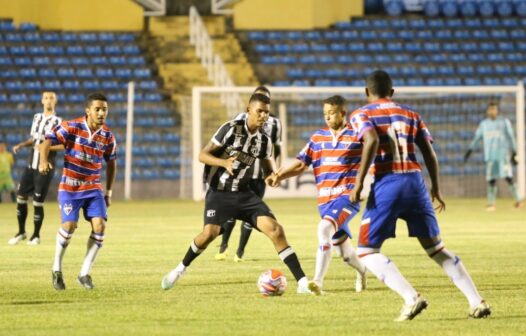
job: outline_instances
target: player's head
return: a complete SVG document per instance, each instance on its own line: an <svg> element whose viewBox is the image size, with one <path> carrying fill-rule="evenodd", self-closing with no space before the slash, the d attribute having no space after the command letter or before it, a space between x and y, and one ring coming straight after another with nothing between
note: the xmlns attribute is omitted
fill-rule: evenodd
<svg viewBox="0 0 526 336"><path fill-rule="evenodd" d="M86 101L86 114L89 127L101 127L104 123L107 116L108 110L108 102L106 96L102 93L96 92L88 95Z"/></svg>
<svg viewBox="0 0 526 336"><path fill-rule="evenodd" d="M498 104L495 102L490 102L487 107L487 114L488 118L492 119L496 119L497 115L498 117L499 109Z"/></svg>
<svg viewBox="0 0 526 336"><path fill-rule="evenodd" d="M262 86L258 86L254 91L253 94L261 94L267 96L270 100L271 96L269 89L265 86L261 85Z"/></svg>
<svg viewBox="0 0 526 336"><path fill-rule="evenodd" d="M340 130L345 123L345 117L347 112L346 107L346 102L345 98L339 95L335 95L328 98L323 101L323 109L324 119L328 127L334 130Z"/></svg>
<svg viewBox="0 0 526 336"><path fill-rule="evenodd" d="M250 98L247 108L247 123L249 127L254 126L258 128L262 127L267 120L270 112L270 98L263 94L255 93Z"/></svg>
<svg viewBox="0 0 526 336"><path fill-rule="evenodd" d="M382 70L376 70L367 77L366 82L366 94L370 102L379 98L385 98L393 96L394 91L392 87L392 81L388 73Z"/></svg>
<svg viewBox="0 0 526 336"><path fill-rule="evenodd" d="M54 113L56 104L57 102L57 97L55 92L50 91L46 91L42 93L42 95L41 102L43 106L45 112L50 112Z"/></svg>

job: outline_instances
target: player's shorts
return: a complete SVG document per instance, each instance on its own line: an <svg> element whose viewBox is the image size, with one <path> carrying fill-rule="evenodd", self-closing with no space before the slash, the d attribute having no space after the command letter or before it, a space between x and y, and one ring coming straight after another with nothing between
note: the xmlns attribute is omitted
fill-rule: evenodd
<svg viewBox="0 0 526 336"><path fill-rule="evenodd" d="M343 195L319 207L320 214L323 219L327 220L333 224L336 230L336 232L333 238L333 243L339 241L344 235L343 233L352 238L352 234L349 225L350 220L360 211L360 207L359 203L352 203L349 199L349 195Z"/></svg>
<svg viewBox="0 0 526 336"><path fill-rule="evenodd" d="M263 198L265 194L266 188L266 184L264 179L251 179L248 184L249 187L258 197Z"/></svg>
<svg viewBox="0 0 526 336"><path fill-rule="evenodd" d="M79 199L59 199L58 201L61 214L62 223L67 222L78 222L80 210L82 209L84 217L87 221L91 221L91 219L96 217L103 218L107 221L107 209L105 201L102 194L94 197Z"/></svg>
<svg viewBox="0 0 526 336"><path fill-rule="evenodd" d="M232 218L242 220L256 228L257 221L257 217L264 216L275 218L270 209L253 191L232 192L209 190L206 195L205 201L204 218L204 224L208 224L223 225L227 220Z"/></svg>
<svg viewBox="0 0 526 336"><path fill-rule="evenodd" d="M23 172L18 187L18 195L25 197L32 195L34 201L38 202L43 203L48 193L50 184L54 174L54 169L51 169L46 175L40 174L38 170L26 167Z"/></svg>
<svg viewBox="0 0 526 336"><path fill-rule="evenodd" d="M396 222L399 218L406 221L410 237L416 237L429 238L437 236L440 232L431 200L422 175L418 173L395 174L387 174L379 177L372 185L366 208L363 215L359 233L358 246L380 248L385 240L395 236Z"/></svg>
<svg viewBox="0 0 526 336"><path fill-rule="evenodd" d="M501 160L486 161L486 181L488 181L505 178L512 178L512 166L510 161L506 160L503 161Z"/></svg>
<svg viewBox="0 0 526 336"><path fill-rule="evenodd" d="M6 177L4 178L0 178L0 192L7 191L13 191L14 189L14 185L13 181L10 177Z"/></svg>

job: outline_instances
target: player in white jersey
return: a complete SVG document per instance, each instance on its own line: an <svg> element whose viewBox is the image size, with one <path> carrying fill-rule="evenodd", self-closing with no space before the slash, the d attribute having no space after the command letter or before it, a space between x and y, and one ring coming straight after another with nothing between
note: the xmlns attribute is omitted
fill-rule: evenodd
<svg viewBox="0 0 526 336"><path fill-rule="evenodd" d="M32 196L34 209L34 230L33 234L29 240L27 245L36 245L40 244L40 231L44 217L44 201L47 195L51 181L53 177L53 171L47 175L40 175L38 168L40 157L38 147L45 139L45 134L61 123L61 118L55 115L55 108L57 101L57 95L53 92L43 92L41 102L43 106L43 112L34 115L33 121L29 138L13 147L13 153L17 154L22 147L31 147L31 151L28 164L23 172L18 186L17 197L17 208L18 230L17 234L8 241L8 245L15 245L27 238L25 227L28 210L27 204L29 196ZM63 149L62 145L52 147L53 153L50 157L50 161L54 168L55 151Z"/></svg>
<svg viewBox="0 0 526 336"><path fill-rule="evenodd" d="M498 105L492 101L487 108L487 118L480 123L476 131L475 136L470 145L468 150L465 155L465 162L467 160L480 141L482 140L484 148L484 158L486 165L487 197L488 202L487 211L496 211L496 206L497 186L496 181L503 178L507 181L511 194L515 201L515 208L521 208L525 205L518 194L515 182L513 181L512 166L517 164L516 153L516 146L514 133L511 124L509 120L498 115L499 113Z"/></svg>

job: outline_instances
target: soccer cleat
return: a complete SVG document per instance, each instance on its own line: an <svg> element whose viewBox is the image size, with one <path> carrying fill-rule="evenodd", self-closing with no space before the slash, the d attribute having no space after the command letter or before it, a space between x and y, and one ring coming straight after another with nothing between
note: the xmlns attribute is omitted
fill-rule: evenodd
<svg viewBox="0 0 526 336"><path fill-rule="evenodd" d="M491 312L491 308L483 299L478 305L470 309L469 316L471 318L478 319L485 318L491 315L492 311Z"/></svg>
<svg viewBox="0 0 526 336"><path fill-rule="evenodd" d="M524 203L523 201L519 201L515 203L514 206L515 208L519 209L524 207Z"/></svg>
<svg viewBox="0 0 526 336"><path fill-rule="evenodd" d="M225 251L221 253L221 252L216 254L215 257L216 260L221 261L225 260L227 258L228 254L227 250L225 250Z"/></svg>
<svg viewBox="0 0 526 336"><path fill-rule="evenodd" d="M63 278L62 272L60 271L52 271L52 283L55 290L60 291L65 290L66 288Z"/></svg>
<svg viewBox="0 0 526 336"><path fill-rule="evenodd" d="M180 277L185 273L184 271L180 271L176 269L174 269L163 277L161 284L161 288L164 290L168 290L172 288Z"/></svg>
<svg viewBox="0 0 526 336"><path fill-rule="evenodd" d="M94 287L91 276L88 273L87 275L81 276L79 275L77 278L77 282L85 288L90 290L93 289L94 289Z"/></svg>
<svg viewBox="0 0 526 336"><path fill-rule="evenodd" d="M40 243L40 239L39 237L35 237L31 239L27 242L27 245L39 245Z"/></svg>
<svg viewBox="0 0 526 336"><path fill-rule="evenodd" d="M496 206L494 205L489 205L486 207L486 211L491 212L497 211L496 210Z"/></svg>
<svg viewBox="0 0 526 336"><path fill-rule="evenodd" d="M26 235L25 233L23 234L18 234L13 237L9 239L8 244L11 245L15 245L24 240L28 237Z"/></svg>
<svg viewBox="0 0 526 336"><path fill-rule="evenodd" d="M304 286L298 285L297 290L297 294L311 294L319 296L324 294L323 293L320 286L315 282L314 281L310 281L307 285L308 286Z"/></svg>
<svg viewBox="0 0 526 336"><path fill-rule="evenodd" d="M425 309L427 308L428 304L428 303L419 293L418 296L416 300L413 304L404 304L404 305L401 310L400 316L398 318L393 321L397 322L401 322L404 321L411 320L419 314Z"/></svg>
<svg viewBox="0 0 526 336"><path fill-rule="evenodd" d="M240 257L236 254L234 257L234 262L238 263L246 261L241 257Z"/></svg>
<svg viewBox="0 0 526 336"><path fill-rule="evenodd" d="M363 272L365 273L361 273L357 271L356 274L355 290L357 293L361 292L367 288L367 280L366 271Z"/></svg>

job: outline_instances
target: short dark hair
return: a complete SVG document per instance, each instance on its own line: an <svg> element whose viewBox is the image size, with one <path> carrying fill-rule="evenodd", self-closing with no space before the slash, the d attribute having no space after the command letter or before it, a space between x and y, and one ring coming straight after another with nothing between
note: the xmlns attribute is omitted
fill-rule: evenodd
<svg viewBox="0 0 526 336"><path fill-rule="evenodd" d="M367 77L366 81L368 90L369 90L370 94L377 96L381 98L387 97L391 95L392 89L392 81L389 75L386 71L382 70L376 70Z"/></svg>
<svg viewBox="0 0 526 336"><path fill-rule="evenodd" d="M343 107L345 106L347 102L345 98L339 95L335 95L333 96L332 96L323 100L323 104L327 104L335 106Z"/></svg>
<svg viewBox="0 0 526 336"><path fill-rule="evenodd" d="M487 108L493 107L497 107L497 108L499 107L499 103L495 101L490 101L487 106Z"/></svg>
<svg viewBox="0 0 526 336"><path fill-rule="evenodd" d="M90 94L89 94L86 99L86 106L89 107L90 107L92 102L97 100L102 101L108 102L108 100L106 96L101 92L95 92Z"/></svg>
<svg viewBox="0 0 526 336"><path fill-rule="evenodd" d="M262 85L257 87L256 88L253 93L254 94L259 91L261 92L262 91L267 93L269 98L270 98L271 95L269 90L266 86Z"/></svg>
<svg viewBox="0 0 526 336"><path fill-rule="evenodd" d="M261 94L255 93L257 94L253 94L250 98L249 103L250 104L257 101L261 102L265 104L270 104L270 98L267 96L263 94Z"/></svg>

